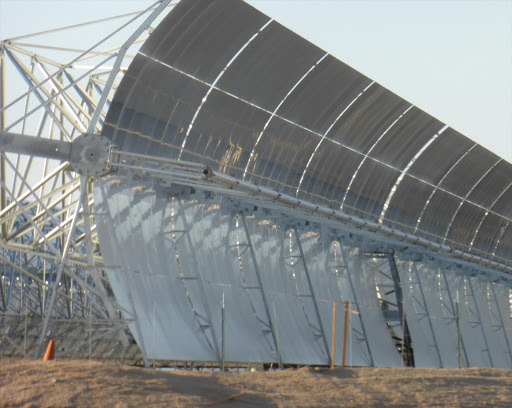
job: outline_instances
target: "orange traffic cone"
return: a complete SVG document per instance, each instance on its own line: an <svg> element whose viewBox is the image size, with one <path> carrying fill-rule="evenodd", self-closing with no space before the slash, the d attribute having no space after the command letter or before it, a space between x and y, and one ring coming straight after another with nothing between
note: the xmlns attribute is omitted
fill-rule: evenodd
<svg viewBox="0 0 512 408"><path fill-rule="evenodd" d="M43 361L54 360L55 358L55 344L53 340L50 340L47 349L43 358Z"/></svg>

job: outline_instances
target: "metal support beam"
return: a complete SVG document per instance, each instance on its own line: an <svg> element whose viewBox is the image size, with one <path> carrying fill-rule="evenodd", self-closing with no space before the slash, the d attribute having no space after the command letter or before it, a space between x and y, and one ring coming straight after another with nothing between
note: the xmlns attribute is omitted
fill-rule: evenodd
<svg viewBox="0 0 512 408"><path fill-rule="evenodd" d="M436 336L434 331L430 314L425 296L421 282L419 273L417 269L416 263L411 262L412 268L410 267L414 272L416 279L416 283L418 286L421 297L421 306L424 312L424 317L426 317L428 322L430 332L434 343L433 346L435 350L440 366L439 368L443 368L444 366L441 356Z"/></svg>
<svg viewBox="0 0 512 408"><path fill-rule="evenodd" d="M414 357L412 344L412 340L408 326L407 319L405 315L403 295L400 280L394 255L394 251L388 254L390 270L394 286L397 305L401 317L402 329L402 339L403 343L402 347L405 347L405 354L406 360L405 362L407 366L414 367Z"/></svg>
<svg viewBox="0 0 512 408"><path fill-rule="evenodd" d="M56 96L50 94L44 87L40 86L42 83L38 84L39 81L34 76L31 71L26 67L23 64L12 52L5 48L7 55L16 69L18 71L29 87L29 93L34 95L40 103L40 107L43 107L48 114L53 120L56 125L64 132L70 141L70 137L67 131L61 124L55 112L51 109L50 102ZM6 131L23 121L39 107L28 112L20 118L15 121L5 128ZM53 104L53 106L58 108L58 104Z"/></svg>
<svg viewBox="0 0 512 408"><path fill-rule="evenodd" d="M352 274L355 274L355 271L350 269L349 266L348 257L344 248L342 240L340 238L340 249L342 256L344 266L347 273L347 277L351 290L354 300L355 306L359 309L359 301L357 293L354 286L353 281ZM367 332L365 326L363 315L359 312L356 316L359 318L363 337L365 343L370 361L370 366L375 366L371 350L367 340Z"/></svg>
<svg viewBox="0 0 512 408"><path fill-rule="evenodd" d="M10 336L1 329L0 330L0 336L1 336L7 340L14 348L26 358L30 358L25 352L22 347L15 342Z"/></svg>
<svg viewBox="0 0 512 408"><path fill-rule="evenodd" d="M185 208L182 203L178 201L185 231L184 232L190 251L192 255L192 260L196 274L197 279L195 280L199 286L201 297L201 301L205 310L206 315L206 319L208 323L213 343L213 347L220 367L223 361L221 351L219 347L218 342L211 315L211 311L208 303L205 289L203 283L203 279L201 275L199 265L195 256L194 245L190 236L190 231L192 227L188 222L186 218ZM177 247L175 243L176 252L177 251ZM203 327L200 328L204 331Z"/></svg>
<svg viewBox="0 0 512 408"><path fill-rule="evenodd" d="M503 331L504 338L507 349L508 354L511 361L511 368L512 366L512 352L509 340L506 331L503 317L500 306L497 300L495 286L494 288L495 283L491 282L490 281L491 290L492 288L493 301L494 301L497 312L497 317L500 323L502 331Z"/></svg>
<svg viewBox="0 0 512 408"><path fill-rule="evenodd" d="M464 278L466 278L470 289L470 295L473 299L473 302L475 310L475 316L478 320L478 324L481 328L482 334L486 349L483 351L486 351L488 355L489 360L491 367L495 367L490 350L485 330L482 324L481 314L479 308L478 303L474 294L473 287L470 276L468 276Z"/></svg>
<svg viewBox="0 0 512 408"><path fill-rule="evenodd" d="M24 184L22 180L20 180L17 174L21 174L22 172L20 164L22 163L22 156L18 155L16 162L16 173L14 176L14 180L12 184L13 192L18 196L22 195L24 191ZM47 123L49 123L51 129L53 125L53 119L49 115L46 110L42 112L41 117L38 124L37 129L35 136L39 138L43 137L44 131ZM33 163L36 161L34 157L30 156L26 164L23 173L23 179L28 179L30 175L33 170ZM48 165L50 160L45 158L41 176L46 177L49 169ZM54 186L56 185L54 179Z"/></svg>
<svg viewBox="0 0 512 408"><path fill-rule="evenodd" d="M0 130L1 132L5 131L6 127L5 97L6 90L5 87L6 82L5 71L5 57L4 44L3 41L0 45ZM0 179L3 183L0 189L0 211L2 211L6 208L7 204L6 192L4 186L3 186L6 182L6 170L5 159L4 154L0 153ZM5 237L7 234L7 226L2 224L0 232L2 237Z"/></svg>
<svg viewBox="0 0 512 408"><path fill-rule="evenodd" d="M135 329L140 340L139 348L143 356L145 367L149 367L149 360L147 354L146 348L144 342L140 325L136 308L134 303L131 283L129 278L130 274L128 273L126 274L127 280L125 289L131 308L132 308L131 312L134 320ZM102 196L102 200L106 203L108 203L107 194L106 194L104 186L100 184L100 193ZM110 212L110 208L106 204L106 210L110 219L112 219L112 216ZM115 249L119 257L120 257L121 252L117 246ZM113 240L114 245L118 245L116 240ZM110 227L113 228L113 226Z"/></svg>
<svg viewBox="0 0 512 408"><path fill-rule="evenodd" d="M99 272L94 261L94 251L92 239L91 221L90 204L88 198L88 194L84 194L82 197L82 204L84 224L86 251L88 270L92 276L96 289L105 295L102 300L107 311L108 317L114 322L119 321L119 319L112 304L109 300L106 290L99 276ZM119 328L118 333L119 337L125 348L129 347L129 340L123 328ZM88 180L83 176L81 179L81 184L83 183L88 184Z"/></svg>
<svg viewBox="0 0 512 408"><path fill-rule="evenodd" d="M58 224L57 220L49 210L46 207L28 184L28 182L24 179L22 179L23 182L32 195L36 200L44 211L48 214L51 219ZM6 191L10 194L12 200L16 202L16 204L24 214L29 221L33 224L35 228L41 232L40 229L36 227L36 223L32 220L31 215L26 211L24 207L16 197L6 187ZM49 244L51 248L55 255L60 255L60 253L53 245ZM11 162L8 159L7 161L11 168L15 173L19 175L19 174ZM64 230L60 227L63 235L64 234ZM64 248L64 245L60 246Z"/></svg>
<svg viewBox="0 0 512 408"><path fill-rule="evenodd" d="M152 13L148 16L140 26L136 29L119 50L118 54L114 63L113 67L96 108L88 127L87 132L92 133L97 125L99 118L107 99L115 79L121 67L121 65L128 49L144 31L150 27L152 23L169 4L172 0L162 0L159 6L154 9Z"/></svg>
<svg viewBox="0 0 512 408"><path fill-rule="evenodd" d="M329 223L338 222L348 227L360 229L374 233L378 236L398 242L402 242L437 253L464 261L476 264L499 271L506 272L503 276L508 278L512 272L512 266L494 261L445 245L404 232L352 215L294 197L269 188L265 187L218 172L214 172L207 167L204 171L206 181L211 180L243 191L262 200L277 202L293 209L299 214L317 216L329 220ZM228 195L229 190L225 190Z"/></svg>
<svg viewBox="0 0 512 408"><path fill-rule="evenodd" d="M255 270L258 283L264 306L269 328L271 332L277 356L279 367L283 368L279 346L275 330L273 321L271 317L265 292L262 281L261 276L252 242L247 224L245 216L241 214L242 222L244 228L251 256Z"/></svg>
<svg viewBox="0 0 512 408"><path fill-rule="evenodd" d="M452 317L450 318L451 322L459 323L457 321L458 318L455 305L453 299L448 281L446 277L446 273L444 269L440 268L439 272L442 278L443 279L441 283L444 283L444 289L447 293L448 297L450 310ZM462 350L462 354L465 360L468 367L469 367L469 361L467 353L465 346L463 337L461 335L460 340L460 345ZM446 303L445 306L449 306ZM457 301L458 303L458 298Z"/></svg>
<svg viewBox="0 0 512 408"><path fill-rule="evenodd" d="M328 344L327 339L319 311L318 306L310 276L301 242L299 233L296 228L294 231L304 269L310 293L319 327L320 335L322 337L323 343L325 350L327 359L327 363L330 367L331 363L331 355Z"/></svg>
<svg viewBox="0 0 512 408"><path fill-rule="evenodd" d="M85 177L81 181L81 186L79 199L75 207L73 220L62 252L62 257L57 272L56 282L60 282L62 278L62 274L69 254L69 249L73 236L78 218L78 213L81 206L83 197L86 192L87 183ZM38 359L42 351L42 347L49 321L51 317L52 311L57 295L59 287L57 284L53 290L49 305L47 310L35 355Z"/></svg>
<svg viewBox="0 0 512 408"><path fill-rule="evenodd" d="M5 152L21 154L60 160L67 161L69 160L71 152L72 143L63 141L49 139L23 135L4 131L0 131L0 151Z"/></svg>
<svg viewBox="0 0 512 408"><path fill-rule="evenodd" d="M93 134L82 134L74 139L72 142L28 136L15 133L0 131L0 151L36 156L65 161L69 161L75 170L82 175L91 176L99 176L109 171L109 162L112 146L108 140L101 135ZM17 173L17 169L12 169Z"/></svg>

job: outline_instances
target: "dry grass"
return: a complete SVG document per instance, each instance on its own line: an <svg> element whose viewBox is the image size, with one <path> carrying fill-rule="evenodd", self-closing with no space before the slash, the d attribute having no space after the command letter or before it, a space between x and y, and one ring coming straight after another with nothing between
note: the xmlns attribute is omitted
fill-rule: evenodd
<svg viewBox="0 0 512 408"><path fill-rule="evenodd" d="M13 407L197 407L205 406L224 407L438 407L512 407L512 370L474 368L454 370L395 368L358 368L315 371L309 368L267 372L208 372L194 371L164 372L109 363L64 360L47 362L28 360L7 360L0 361L0 406Z"/></svg>

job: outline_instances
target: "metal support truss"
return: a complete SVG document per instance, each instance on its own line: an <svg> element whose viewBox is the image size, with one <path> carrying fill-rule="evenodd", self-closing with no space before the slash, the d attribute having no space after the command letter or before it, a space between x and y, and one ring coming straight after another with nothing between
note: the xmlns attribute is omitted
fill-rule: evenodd
<svg viewBox="0 0 512 408"><path fill-rule="evenodd" d="M171 0L158 0L144 11L128 15L129 19L106 37L84 50L20 42L21 37L0 43L0 350L3 355L40 355L45 339L57 337L64 345L66 356L83 356L88 347L88 356L143 359L149 365L144 343L137 350L126 326L132 322L142 340L130 285L126 290L133 310L126 310L116 303L106 275L97 239L91 178L109 171L127 170L139 174L149 174L164 185L177 184L262 201L269 206L329 225L333 224L373 234L396 245L403 243L445 257L476 265L490 275L512 282L510 266L400 231L217 172L197 163L190 163L120 151L99 137L107 110L128 63L151 29L151 25L164 9L172 4ZM290 259L300 261L307 284L297 292L300 300L310 299L314 310L305 316L329 364L330 353L299 232L292 227L299 253L290 253ZM405 318L400 282L393 254L386 253L382 261L388 263L390 284L386 301L395 296L396 315L393 324L400 320L404 347L408 354L407 361L412 362L412 347ZM244 244L250 254L264 306L266 318L261 320L272 340L281 366L279 345L246 220L241 216L247 242L236 246L240 256ZM220 352L203 289L199 288L206 313L197 314L199 323L220 364ZM6 101L7 85L13 81L6 79L8 62L29 90ZM170 231L178 257L177 245L184 236L192 254L191 227L181 206L184 229ZM442 301L449 320L455 322L455 308L444 271L440 270L443 283L439 286L448 294ZM357 305L358 301L345 248L340 245L344 265L334 265L345 270ZM362 315L358 315L361 331L356 331L359 341L366 343L370 365L374 365ZM193 258L195 273L180 276L185 287L193 281L202 282L197 260ZM73 53L65 62L58 62L53 55L40 55L40 50ZM418 282L438 357L439 352L421 287ZM477 324L482 324L477 302L473 302ZM495 319L504 327L498 304ZM483 332L489 359L493 364L486 337ZM512 356L507 336L503 329L508 352ZM462 340L465 362L469 360ZM467 281L473 298L471 280L468 276ZM12 114L12 120L7 121L7 113ZM309 315L317 321L311 325ZM122 45L111 46L110 40Z"/></svg>
<svg viewBox="0 0 512 408"><path fill-rule="evenodd" d="M108 318L113 322L121 322L117 326L116 331L124 348L122 356L124 356L130 346L130 341L128 336L124 329L127 325L122 322L119 315L116 311L112 302L108 301L109 297L101 278L100 272L94 261L94 247L91 220L91 207L89 203L87 194L83 194L81 203L84 217L84 229L87 261L87 265L90 267L89 272L92 278L94 285L102 295L102 299L105 306ZM87 187L92 186L89 183Z"/></svg>
<svg viewBox="0 0 512 408"><path fill-rule="evenodd" d="M450 287L447 279L445 270L439 267L441 300L443 309L444 317L448 322L450 324L457 324L457 320L458 318L457 313L456 306L454 302ZM461 349L463 358L466 363L466 367L469 367L469 362L467 353L463 337L461 337L460 340ZM446 296L442 296L443 292L445 292Z"/></svg>
<svg viewBox="0 0 512 408"><path fill-rule="evenodd" d="M69 230L65 245L62 251L62 256L56 274L56 281L60 282L62 278L62 275L69 252L71 241L76 227L76 223L78 219L78 213L81 207L83 197L86 191L86 180L83 176L81 180L81 185L80 194L74 211L70 229ZM52 313L56 298L58 293L59 287L57 286L53 289L49 305L44 319L43 328L41 332L35 355L36 359L40 356L42 349L43 342L45 338L50 317Z"/></svg>
<svg viewBox="0 0 512 408"><path fill-rule="evenodd" d="M388 256L389 267L394 287L394 293L395 295L401 323L402 335L402 339L404 351L402 354L405 361L406 365L414 367L414 357L412 340L407 321L407 319L404 308L404 302L400 279L398 272L395 258L393 252L387 254Z"/></svg>
<svg viewBox="0 0 512 408"><path fill-rule="evenodd" d="M260 291L265 311L267 322L265 322L258 318L267 328L266 333L264 334L270 333L272 337L274 347L276 351L277 361L280 368L283 368L279 346L273 320L272 320L264 287L262 281L259 268L247 223L245 215L241 215L242 223L245 233L247 243L237 243L238 256L241 257L240 249L240 245L246 245L249 249L253 265L255 270L258 283L258 287L253 287L250 289L255 289Z"/></svg>
<svg viewBox="0 0 512 408"><path fill-rule="evenodd" d="M200 329L213 352L220 367L222 364L222 357L212 319L212 314L208 302L199 266L194 250L194 246L190 235L190 231L192 227L187 221L184 205L178 200L173 197L171 205L177 204L178 210L171 209L170 220L170 231L164 232L164 239L172 244L172 249L175 255L178 277L182 283L192 310ZM185 268L182 259L184 258L180 253L179 245L182 241L185 237L187 248L183 251L192 262L192 268ZM192 290L192 286L196 286L199 291L199 299L193 299L191 294L198 291ZM176 218L180 217L183 224L183 229L176 229ZM202 306L202 311L198 311L198 305Z"/></svg>
<svg viewBox="0 0 512 408"><path fill-rule="evenodd" d="M109 104L126 68L137 49L152 30L151 25L166 8L174 4L169 0L157 0L143 11L1 41L0 46L0 328L0 352L4 355L38 355L48 335L57 341L59 352L71 357L84 356L85 348L89 348L89 356L140 359L140 353L127 329L127 323L133 317L116 303L105 273L96 233L92 180L86 178L104 173L111 145L103 144L102 153L90 150L98 139L86 133L100 133ZM96 24L108 24L110 34L81 49L43 43L29 43L29 39ZM28 85L26 91L20 91L19 83ZM101 159L94 164L89 160L92 156ZM117 29L109 28L120 21ZM77 172L83 176L81 184Z"/></svg>
<svg viewBox="0 0 512 408"><path fill-rule="evenodd" d="M439 368L443 368L443 363L440 352L438 343L432 323L432 321L420 278L420 276L416 264L412 262L408 262L408 268L410 272L412 271L414 275L414 280L412 279L407 283L410 285L416 285L420 294L420 298L413 297L412 300L422 311L418 311L416 307L412 309L416 311L416 315L418 316L418 320L427 319L428 325L432 340L433 344L429 346L434 349L434 351L439 363Z"/></svg>
<svg viewBox="0 0 512 408"><path fill-rule="evenodd" d="M6 77L5 73L6 71L5 50L2 42L0 45L0 131L5 131L6 127L6 115L5 110L6 102L5 104L6 90L5 88L6 84ZM6 182L7 177L6 175L5 158L4 154L0 154L0 179L2 182L2 186L0 189L0 211L2 211L6 208L7 204L6 192L3 186ZM5 225L2 225L0 229L1 236L4 237L7 235L7 231Z"/></svg>
<svg viewBox="0 0 512 408"><path fill-rule="evenodd" d="M378 252L370 249L360 255L364 263L365 267L374 271L374 275L376 293L382 312L392 338L406 365L409 365L409 355L403 328L405 319L403 305L403 301L400 289L397 296L397 284L395 281L392 270L392 265L389 258L389 253L385 252Z"/></svg>
<svg viewBox="0 0 512 408"><path fill-rule="evenodd" d="M490 282L489 285L491 289L490 294L489 292L490 297L489 301L491 305L491 317L495 319L496 323L495 326L497 331L500 330L502 331L504 337L504 341L507 349L507 353L509 357L511 365L510 366L512 369L512 352L508 336L506 331L502 312L496 295L496 291L494 282Z"/></svg>
<svg viewBox="0 0 512 408"><path fill-rule="evenodd" d="M144 362L145 367L149 367L149 360L143 338L137 311L133 298L133 294L132 290L133 286L130 278L130 273L126 273L126 279L124 283L124 289L128 299L131 309L130 313L132 314L134 322L135 329L139 340L139 347L141 351ZM103 185L100 185L100 190L102 198L106 203L107 200L107 196ZM118 243L114 239L113 243L114 245L114 249L117 254L121 254ZM109 220L113 219L110 210L107 205L107 215ZM127 270L129 265L122 265Z"/></svg>
<svg viewBox="0 0 512 408"><path fill-rule="evenodd" d="M307 282L309 293L304 293L298 292L299 299L306 298L310 298L313 304L317 326L310 323L316 338L321 338L326 356L327 364L331 365L331 356L325 332L321 318L316 297L313 288L310 275L301 241L299 230L293 229L299 251L299 255L290 254L290 257L300 259L301 263L302 263L304 272Z"/></svg>
<svg viewBox="0 0 512 408"><path fill-rule="evenodd" d="M470 291L466 294L466 298L472 299L473 308L468 304L469 310L474 319L471 323L480 327L481 329L483 339L485 346L484 352L488 355L489 362L491 367L495 367L492 357L488 342L486 333L484 328L482 324L482 320L480 310L473 289L473 285L471 281L471 276L465 276L464 278L468 284L469 290Z"/></svg>
<svg viewBox="0 0 512 408"><path fill-rule="evenodd" d="M346 250L343 245L343 241L340 238L340 248L343 264L339 266L346 271L346 275L349 283L351 292L354 299L352 307L355 308L358 313L356 315L359 320L361 328L361 332L359 332L353 328L352 329L358 337L358 341L365 343L365 346L369 360L369 365L374 367L374 360L372 354L372 352L367 339L367 331L365 327L364 319L358 308L360 300L358 297L357 292L354 286L353 280L353 276L355 276L353 268L351 268L348 256ZM336 264L334 267L339 267Z"/></svg>

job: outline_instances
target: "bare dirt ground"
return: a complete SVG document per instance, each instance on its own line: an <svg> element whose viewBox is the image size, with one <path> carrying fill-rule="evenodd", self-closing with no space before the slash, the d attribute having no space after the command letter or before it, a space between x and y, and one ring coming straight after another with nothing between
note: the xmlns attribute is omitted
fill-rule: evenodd
<svg viewBox="0 0 512 408"><path fill-rule="evenodd" d="M512 407L512 370L474 368L466 369L357 368L353 368L317 371L311 368L265 372L252 372L162 371L125 366L113 363L63 360L46 362L30 360L0 360L0 407L197 407L208 406L219 407L461 407Z"/></svg>

